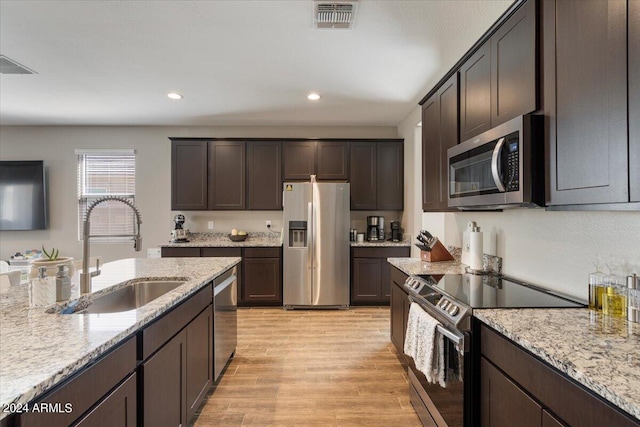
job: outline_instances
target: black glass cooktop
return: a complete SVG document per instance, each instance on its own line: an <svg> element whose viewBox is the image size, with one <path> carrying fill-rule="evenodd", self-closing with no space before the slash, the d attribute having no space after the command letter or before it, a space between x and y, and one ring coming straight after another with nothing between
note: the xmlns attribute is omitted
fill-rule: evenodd
<svg viewBox="0 0 640 427"><path fill-rule="evenodd" d="M434 289L445 294L454 300L474 308L560 308L585 307L585 304L578 302L544 289L511 278L489 275L457 274L421 276ZM425 286L419 290L419 294L427 300L437 298L429 288Z"/></svg>

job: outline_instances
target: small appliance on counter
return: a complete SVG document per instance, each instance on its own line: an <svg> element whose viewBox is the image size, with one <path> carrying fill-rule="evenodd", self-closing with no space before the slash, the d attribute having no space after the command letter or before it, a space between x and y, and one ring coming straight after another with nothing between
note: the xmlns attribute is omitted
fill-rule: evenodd
<svg viewBox="0 0 640 427"><path fill-rule="evenodd" d="M400 223L397 221L391 221L390 223L391 231L391 235L390 240L393 242L400 242L402 239L402 234L400 228Z"/></svg>
<svg viewBox="0 0 640 427"><path fill-rule="evenodd" d="M385 224L385 220L383 216L379 216L378 219L378 240L380 240L384 241L385 239L385 232L384 228Z"/></svg>
<svg viewBox="0 0 640 427"><path fill-rule="evenodd" d="M380 234L380 224L379 219L382 217L376 216L367 216L367 228L366 239L369 241L378 241ZM384 218L383 221L384 223Z"/></svg>
<svg viewBox="0 0 640 427"><path fill-rule="evenodd" d="M174 221L175 225L173 230L171 232L172 237L171 242L174 243L178 243L189 242L188 236L189 234L189 230L182 227L185 222L185 218L183 214L179 214L174 216Z"/></svg>

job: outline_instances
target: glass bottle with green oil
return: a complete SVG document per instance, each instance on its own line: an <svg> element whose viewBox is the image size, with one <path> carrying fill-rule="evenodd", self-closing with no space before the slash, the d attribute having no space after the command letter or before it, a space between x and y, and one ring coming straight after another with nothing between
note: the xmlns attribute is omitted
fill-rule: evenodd
<svg viewBox="0 0 640 427"><path fill-rule="evenodd" d="M595 268L595 272L589 274L589 308L598 311L602 311L603 307L603 300L606 286L605 281L607 275L601 271L602 264L600 256L596 254L596 259L594 263Z"/></svg>

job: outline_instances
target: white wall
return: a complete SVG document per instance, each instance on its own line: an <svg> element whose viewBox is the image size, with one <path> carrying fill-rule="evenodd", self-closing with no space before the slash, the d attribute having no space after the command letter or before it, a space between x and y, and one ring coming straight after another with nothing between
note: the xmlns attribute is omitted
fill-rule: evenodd
<svg viewBox="0 0 640 427"><path fill-rule="evenodd" d="M8 259L14 252L29 249L39 249L42 245L59 248L61 255L77 258L81 257L81 245L77 239L77 163L74 150L78 148L136 148L136 203L142 214L143 252L135 253L131 244L92 244L92 254L102 256L105 261L136 256L146 256L146 249L168 242L174 213L170 209L170 143L167 137L247 137L302 138L397 138L396 127L149 127L13 126L1 126L0 131L0 160L44 160L48 178L49 216L49 229L40 231L0 231L0 259ZM272 218L275 231L282 227L280 212L259 212L189 213L187 219L196 231L206 231L206 221L214 219L214 230L225 231L236 226L255 232L253 224L264 224L264 220Z"/></svg>

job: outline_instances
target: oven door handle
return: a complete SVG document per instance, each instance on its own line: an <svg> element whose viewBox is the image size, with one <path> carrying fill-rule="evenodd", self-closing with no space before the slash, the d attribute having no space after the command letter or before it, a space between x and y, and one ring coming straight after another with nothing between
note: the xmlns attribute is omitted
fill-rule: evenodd
<svg viewBox="0 0 640 427"><path fill-rule="evenodd" d="M506 189L503 183L500 175L499 164L501 156L501 152L505 141L505 137L501 137L498 141L494 149L492 154L491 167L492 176L497 187L500 192L505 192Z"/></svg>
<svg viewBox="0 0 640 427"><path fill-rule="evenodd" d="M467 342L464 335L459 335L454 333L446 328L440 324L436 325L436 330L455 344L461 352L467 352L468 350L467 346ZM409 301L418 304L424 311L424 309L418 300L416 300L413 296L409 295L408 296Z"/></svg>

